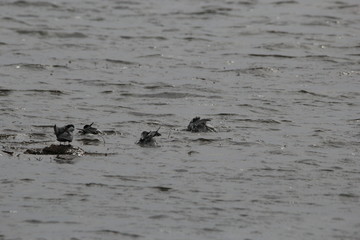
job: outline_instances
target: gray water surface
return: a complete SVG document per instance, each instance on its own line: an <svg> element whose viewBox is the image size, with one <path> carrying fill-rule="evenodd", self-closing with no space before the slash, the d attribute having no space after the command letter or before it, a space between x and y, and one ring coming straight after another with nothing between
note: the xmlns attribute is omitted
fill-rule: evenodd
<svg viewBox="0 0 360 240"><path fill-rule="evenodd" d="M315 0L281 1L268 0L248 1L185 0L181 1L149 0L122 1L106 0L72 1L68 0L38 1L33 0L17 1L3 0L0 6L0 239L160 239L220 239L224 240L247 239L285 240L290 239L360 239L360 64L360 3L356 0L330 1ZM64 156L23 154L26 150L57 144L52 125L74 124L78 128L91 123L105 132L104 140L98 136L86 137L76 134L72 145L83 149L87 154L69 159ZM191 133L183 130L194 116L209 118L218 131L214 133ZM160 147L143 148L135 144L142 131L156 130L160 126L161 137L156 138Z"/></svg>

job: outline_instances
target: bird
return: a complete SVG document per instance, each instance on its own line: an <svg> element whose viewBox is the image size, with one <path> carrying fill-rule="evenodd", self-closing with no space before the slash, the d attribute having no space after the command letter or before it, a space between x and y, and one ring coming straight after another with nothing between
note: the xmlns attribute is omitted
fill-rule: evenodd
<svg viewBox="0 0 360 240"><path fill-rule="evenodd" d="M156 146L157 144L155 139L153 138L157 136L161 136L161 134L157 131L159 131L160 127L155 131L144 131L141 133L141 137L139 141L136 143L139 144L141 146Z"/></svg>
<svg viewBox="0 0 360 240"><path fill-rule="evenodd" d="M73 124L68 124L68 125L61 127L56 127L58 126L54 125L54 131L57 138L57 141L59 141L61 146L61 142L69 142L69 145L71 141L72 143L73 137L73 132L75 128Z"/></svg>
<svg viewBox="0 0 360 240"><path fill-rule="evenodd" d="M216 129L211 125L207 122L211 121L211 119L200 119L200 117L194 117L190 122L186 130L188 131L195 132L216 132Z"/></svg>
<svg viewBox="0 0 360 240"><path fill-rule="evenodd" d="M94 127L91 126L95 123L94 122L89 125L84 125L83 129L78 129L80 134L85 135L87 134L100 135L100 136L102 139L105 145L105 140L101 135L105 134L100 130Z"/></svg>
<svg viewBox="0 0 360 240"><path fill-rule="evenodd" d="M92 134L96 135L99 134L103 134L102 131L101 131L98 129L94 127L91 126L95 123L94 122L89 125L86 125L82 128L84 129L79 129L79 132L82 134Z"/></svg>

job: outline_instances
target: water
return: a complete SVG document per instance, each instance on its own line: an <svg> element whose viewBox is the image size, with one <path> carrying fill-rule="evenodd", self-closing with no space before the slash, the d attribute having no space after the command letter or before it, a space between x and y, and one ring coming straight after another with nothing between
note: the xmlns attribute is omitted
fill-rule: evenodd
<svg viewBox="0 0 360 240"><path fill-rule="evenodd" d="M1 118L0 145L0 239L277 239L360 239L359 137L360 71L359 64L360 6L357 0L329 1L221 1L209 0L187 1L93 1L32 1L7 1L0 2L0 106ZM51 126L73 123L78 129L91 122L105 132L104 140L76 135L72 144L88 152L84 157L39 156L24 154L27 149L44 147L57 143ZM198 134L183 131L194 116L209 118L219 132ZM135 144L143 130L156 130L160 125L162 136L158 138L159 148L142 148Z"/></svg>

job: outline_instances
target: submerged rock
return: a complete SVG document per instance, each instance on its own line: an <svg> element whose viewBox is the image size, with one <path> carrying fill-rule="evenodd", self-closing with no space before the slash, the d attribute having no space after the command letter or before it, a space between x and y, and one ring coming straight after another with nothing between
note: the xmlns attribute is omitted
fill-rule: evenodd
<svg viewBox="0 0 360 240"><path fill-rule="evenodd" d="M38 149L29 149L25 151L25 154L45 155L75 155L80 156L84 155L85 152L81 148L72 146L70 145L58 145L52 144L50 146Z"/></svg>

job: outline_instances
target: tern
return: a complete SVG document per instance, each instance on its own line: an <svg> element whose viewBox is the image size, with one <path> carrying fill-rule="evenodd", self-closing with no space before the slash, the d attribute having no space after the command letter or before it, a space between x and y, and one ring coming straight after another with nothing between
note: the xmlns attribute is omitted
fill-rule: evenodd
<svg viewBox="0 0 360 240"><path fill-rule="evenodd" d="M78 129L80 134L85 135L87 134L100 135L100 137L101 137L105 145L105 140L101 135L103 135L103 132L100 130L94 127L91 126L95 123L94 122L89 125L84 125L83 129Z"/></svg>
<svg viewBox="0 0 360 240"><path fill-rule="evenodd" d="M54 125L54 131L57 138L57 141L59 141L61 146L61 142L69 142L69 145L71 141L72 142L74 134L73 133L73 132L75 128L73 124L68 124L68 125L61 127L56 127L58 126Z"/></svg>
<svg viewBox="0 0 360 240"><path fill-rule="evenodd" d="M194 117L190 122L187 128L187 131L196 132L216 132L216 129L211 125L207 122L211 121L211 119L200 119L200 117Z"/></svg>
<svg viewBox="0 0 360 240"><path fill-rule="evenodd" d="M155 131L144 131L141 133L141 137L139 141L136 143L139 144L141 146L156 146L157 144L154 138L154 137L158 136L162 136L161 135L158 131L159 131L160 127Z"/></svg>
<svg viewBox="0 0 360 240"><path fill-rule="evenodd" d="M79 132L82 134L92 134L96 135L99 134L103 134L102 131L101 131L98 129L94 127L91 126L95 123L94 122L89 125L86 125L82 128L84 129L79 129Z"/></svg>

